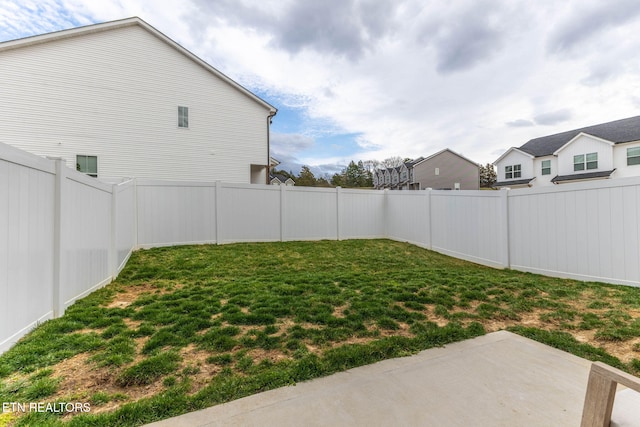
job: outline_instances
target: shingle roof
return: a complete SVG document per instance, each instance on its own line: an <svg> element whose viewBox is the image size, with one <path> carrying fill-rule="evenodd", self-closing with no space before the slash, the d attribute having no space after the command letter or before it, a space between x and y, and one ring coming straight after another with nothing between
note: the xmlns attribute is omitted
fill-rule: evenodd
<svg viewBox="0 0 640 427"><path fill-rule="evenodd" d="M588 134L616 143L620 143L640 140L640 116L637 116L601 124L590 126L543 137L532 139L519 148L521 150L537 157L551 155L581 132Z"/></svg>
<svg viewBox="0 0 640 427"><path fill-rule="evenodd" d="M523 185L528 184L536 178L534 177L535 178L531 178L516 180L512 180L499 182L495 182L492 187L499 187L510 186Z"/></svg>
<svg viewBox="0 0 640 427"><path fill-rule="evenodd" d="M556 183L568 181L580 180L585 179L591 179L609 177L615 170L614 168L613 170L578 174L559 176L554 177L550 182Z"/></svg>

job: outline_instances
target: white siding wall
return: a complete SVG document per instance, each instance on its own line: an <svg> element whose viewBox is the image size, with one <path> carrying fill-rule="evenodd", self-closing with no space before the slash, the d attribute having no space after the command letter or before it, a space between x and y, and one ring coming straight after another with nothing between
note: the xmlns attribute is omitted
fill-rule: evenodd
<svg viewBox="0 0 640 427"><path fill-rule="evenodd" d="M513 178L513 180L518 180L533 177L537 175L533 169L533 159L525 154L518 151L511 151L507 156L502 159L496 164L497 170L497 181L503 181L507 180L505 177L505 166L511 166L519 164L521 165L522 176L519 178Z"/></svg>
<svg viewBox="0 0 640 427"><path fill-rule="evenodd" d="M614 146L613 151L613 163L616 170L613 176L617 178L621 177L640 176L640 165L635 165L627 166L627 148L640 147L640 142L632 142L630 143L618 144Z"/></svg>
<svg viewBox="0 0 640 427"><path fill-rule="evenodd" d="M582 135L577 137L574 141L559 152L557 156L558 160L558 169L559 175L565 175L612 170L613 168L613 149L610 144L586 135ZM598 152L598 168L589 170L579 171L574 171L574 156L577 155L591 153Z"/></svg>
<svg viewBox="0 0 640 427"><path fill-rule="evenodd" d="M76 154L98 156L98 175L105 177L142 177L162 179L211 181L218 180L250 184L251 164L264 165L268 164L267 141L267 109L217 77L141 27L130 26L0 52L0 81L0 141L40 155L61 157L75 170ZM189 106L189 129L177 128L178 106Z"/></svg>
<svg viewBox="0 0 640 427"><path fill-rule="evenodd" d="M534 174L536 178L532 183L532 186L551 186L556 185L550 181L558 175L558 171L557 158L554 156L545 156L545 157L534 158ZM548 175L542 175L542 161L546 161L544 160L549 160L551 165L551 173Z"/></svg>

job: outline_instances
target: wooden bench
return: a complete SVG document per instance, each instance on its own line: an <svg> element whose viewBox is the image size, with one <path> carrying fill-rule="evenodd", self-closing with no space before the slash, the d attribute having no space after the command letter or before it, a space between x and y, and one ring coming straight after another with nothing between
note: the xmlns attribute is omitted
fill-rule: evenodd
<svg viewBox="0 0 640 427"><path fill-rule="evenodd" d="M640 379L617 369L600 362L596 362L591 365L582 416L581 427L608 427L612 425L640 425L640 389ZM612 424L612 415L617 386L620 384L630 389L619 393L625 393L625 400L633 399L635 407L631 407L632 415L628 409L631 405L627 404L624 412L620 416L621 420L614 419Z"/></svg>

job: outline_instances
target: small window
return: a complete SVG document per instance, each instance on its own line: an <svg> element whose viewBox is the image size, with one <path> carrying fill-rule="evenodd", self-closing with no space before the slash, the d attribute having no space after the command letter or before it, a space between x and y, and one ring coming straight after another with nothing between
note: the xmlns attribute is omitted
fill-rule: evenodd
<svg viewBox="0 0 640 427"><path fill-rule="evenodd" d="M435 174L437 177L440 173L440 172L439 168L435 168Z"/></svg>
<svg viewBox="0 0 640 427"><path fill-rule="evenodd" d="M76 170L80 172L84 173L92 177L97 177L98 172L97 167L97 156L77 155L76 158Z"/></svg>
<svg viewBox="0 0 640 427"><path fill-rule="evenodd" d="M517 165L505 166L505 179L521 178L522 174L521 173L521 166L522 165L518 164Z"/></svg>
<svg viewBox="0 0 640 427"><path fill-rule="evenodd" d="M587 155L583 154L574 156L574 171L582 171L586 169L590 170L598 168L598 153L588 153Z"/></svg>
<svg viewBox="0 0 640 427"><path fill-rule="evenodd" d="M519 164L513 166L513 177L516 178L521 178L521 165Z"/></svg>
<svg viewBox="0 0 640 427"><path fill-rule="evenodd" d="M628 148L627 151L627 165L639 165L640 163L640 147L634 147L632 148Z"/></svg>
<svg viewBox="0 0 640 427"><path fill-rule="evenodd" d="M549 160L544 160L541 162L542 168L542 175L550 175L551 173L551 161Z"/></svg>
<svg viewBox="0 0 640 427"><path fill-rule="evenodd" d="M188 109L188 107L183 106L179 106L178 109L178 127L183 128L188 128L189 126Z"/></svg>

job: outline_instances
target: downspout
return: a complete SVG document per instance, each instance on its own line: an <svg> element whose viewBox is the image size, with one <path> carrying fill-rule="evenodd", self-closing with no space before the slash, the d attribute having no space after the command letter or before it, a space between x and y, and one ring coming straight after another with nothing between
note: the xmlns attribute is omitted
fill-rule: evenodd
<svg viewBox="0 0 640 427"><path fill-rule="evenodd" d="M266 180L265 184L269 185L269 181L270 169L271 165L270 164L270 124L272 123L272 119L277 113L277 109L273 110L275 111L270 111L269 115L267 117L267 161Z"/></svg>

